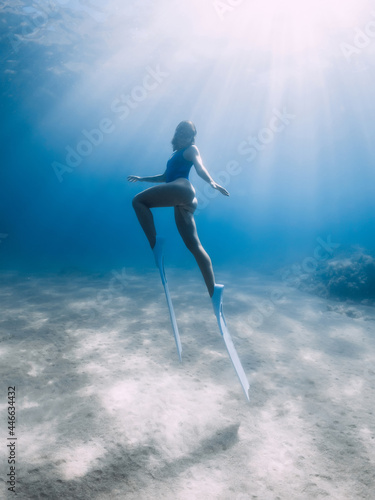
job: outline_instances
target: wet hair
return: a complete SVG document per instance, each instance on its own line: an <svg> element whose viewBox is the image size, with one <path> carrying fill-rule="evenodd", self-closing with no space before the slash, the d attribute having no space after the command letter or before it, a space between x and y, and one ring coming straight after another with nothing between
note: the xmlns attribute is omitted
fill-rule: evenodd
<svg viewBox="0 0 375 500"><path fill-rule="evenodd" d="M177 151L177 144L178 138L182 136L187 137L191 136L191 140L190 145L194 144L195 142L195 136L197 132L195 125L190 121L186 120L185 121L181 121L177 126L173 137L171 143L172 143L173 151Z"/></svg>

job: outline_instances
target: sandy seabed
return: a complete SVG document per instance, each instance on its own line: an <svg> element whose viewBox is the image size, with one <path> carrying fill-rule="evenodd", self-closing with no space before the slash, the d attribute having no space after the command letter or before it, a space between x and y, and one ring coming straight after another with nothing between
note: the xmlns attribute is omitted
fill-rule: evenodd
<svg viewBox="0 0 375 500"><path fill-rule="evenodd" d="M296 290L275 279L247 273L237 276L224 275L224 309L228 326L250 382L250 404L246 400L224 347L204 284L197 273L172 269L167 273L183 346L183 362L179 363L162 286L156 269L141 274L130 270L118 270L104 276L77 275L23 276L7 273L2 274L0 332L1 388L0 395L1 465L0 498L92 500L117 499L209 500L344 499L375 499L375 308L342 304ZM16 496L7 490L8 457L7 386L16 386Z"/></svg>

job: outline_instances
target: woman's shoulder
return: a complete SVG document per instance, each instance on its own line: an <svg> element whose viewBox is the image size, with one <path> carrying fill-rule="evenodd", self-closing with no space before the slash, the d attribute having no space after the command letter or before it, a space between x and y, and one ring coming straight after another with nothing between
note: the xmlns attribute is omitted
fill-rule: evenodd
<svg viewBox="0 0 375 500"><path fill-rule="evenodd" d="M198 155L199 157L199 151L196 145L194 144L189 146L188 146L183 153L184 158L189 161L193 161Z"/></svg>

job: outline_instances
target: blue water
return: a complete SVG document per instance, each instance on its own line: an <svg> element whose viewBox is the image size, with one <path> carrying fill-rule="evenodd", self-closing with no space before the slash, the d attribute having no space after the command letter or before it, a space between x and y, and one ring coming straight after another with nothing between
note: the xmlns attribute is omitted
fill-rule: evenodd
<svg viewBox="0 0 375 500"><path fill-rule="evenodd" d="M374 425L375 185L375 1L361 0L3 0L0 9L0 118L1 122L0 201L0 379L17 388L17 498L117 499L234 498L295 498L373 498ZM200 271L176 230L172 208L154 209L157 231L166 236L165 266L182 345L182 364L178 359L168 309L152 253L132 208L132 197L150 184L129 183L126 176L162 174L172 151L170 142L178 122L192 119L197 129L196 143L210 175L230 192L229 198L217 193L192 171L191 178L199 199L196 221L201 241L212 258L217 282L225 285L223 304L228 328L250 384L250 404L246 400L227 354Z"/></svg>
<svg viewBox="0 0 375 500"><path fill-rule="evenodd" d="M375 254L374 138L375 8L371 2L305 2L305 13L296 2L286 1L283 9L273 0L260 7L257 2L187 2L146 1L127 4L112 1L3 2L1 51L2 77L1 109L2 133L0 248L0 265L3 270L58 272L71 269L93 272L128 266L140 270L152 265L152 256L131 205L131 198L148 184L127 184L126 175L152 175L163 172L171 151L170 141L177 123L188 118L198 127L196 142L210 175L230 191L230 198L214 194L194 172L191 177L201 203L196 218L200 237L215 265L223 269L275 270L312 256L319 238L329 238L343 249L361 248L367 254ZM172 209L154 210L158 230L168 237L168 265L189 268L194 265L175 228Z"/></svg>

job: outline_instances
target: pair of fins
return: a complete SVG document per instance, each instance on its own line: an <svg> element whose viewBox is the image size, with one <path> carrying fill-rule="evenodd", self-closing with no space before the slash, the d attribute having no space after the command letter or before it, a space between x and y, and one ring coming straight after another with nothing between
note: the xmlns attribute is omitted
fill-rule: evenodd
<svg viewBox="0 0 375 500"><path fill-rule="evenodd" d="M249 402L249 383L239 358L228 330L223 312L222 299L224 285L218 284L214 284L214 293L211 299L215 315L216 316L220 331L230 358L247 399ZM176 319L170 295L164 267L164 261L163 250L165 238L156 235L156 243L153 249L156 264L159 270L166 297L177 350L180 362L182 359L181 354L182 348Z"/></svg>

